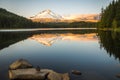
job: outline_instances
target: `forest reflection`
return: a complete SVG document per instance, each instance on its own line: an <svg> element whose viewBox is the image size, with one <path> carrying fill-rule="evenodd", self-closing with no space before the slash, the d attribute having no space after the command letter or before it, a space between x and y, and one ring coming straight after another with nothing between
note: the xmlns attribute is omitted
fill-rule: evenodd
<svg viewBox="0 0 120 80"><path fill-rule="evenodd" d="M120 60L120 32L106 31L98 31L99 43L100 41L100 47L105 49L110 56L114 56L115 58Z"/></svg>

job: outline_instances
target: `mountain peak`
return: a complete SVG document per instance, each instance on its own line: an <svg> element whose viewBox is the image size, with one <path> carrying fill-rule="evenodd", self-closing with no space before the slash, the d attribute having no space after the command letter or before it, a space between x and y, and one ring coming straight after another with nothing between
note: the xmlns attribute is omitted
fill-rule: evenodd
<svg viewBox="0 0 120 80"><path fill-rule="evenodd" d="M40 13L45 13L50 14L52 11L49 9L45 9L47 10L43 10L43 11L39 13L42 14Z"/></svg>
<svg viewBox="0 0 120 80"><path fill-rule="evenodd" d="M30 18L35 19L48 18L55 19L62 19L62 16L59 15L53 12L49 9L45 9L47 10L44 10L40 12L36 15Z"/></svg>
<svg viewBox="0 0 120 80"><path fill-rule="evenodd" d="M47 10L43 10L46 12L53 12L49 9L45 9Z"/></svg>

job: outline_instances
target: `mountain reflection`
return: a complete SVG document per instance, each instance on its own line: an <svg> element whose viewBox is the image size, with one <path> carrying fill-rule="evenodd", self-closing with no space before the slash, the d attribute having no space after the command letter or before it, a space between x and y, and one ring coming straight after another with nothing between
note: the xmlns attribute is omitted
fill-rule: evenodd
<svg viewBox="0 0 120 80"><path fill-rule="evenodd" d="M51 46L54 42L62 38L60 37L62 36L60 36L56 34L37 34L39 35L34 35L31 37L29 38L36 41L42 44L47 46Z"/></svg>
<svg viewBox="0 0 120 80"><path fill-rule="evenodd" d="M51 46L54 42L56 42L60 40L64 40L75 41L97 41L97 38L96 33L82 34L77 34L68 33L64 34L40 34L34 35L31 37L29 38L36 41L42 44L47 46Z"/></svg>
<svg viewBox="0 0 120 80"><path fill-rule="evenodd" d="M62 41L98 41L99 39L99 43L102 49L103 47L111 57L113 55L115 58L120 60L120 32L104 31L97 31L99 32L93 31L80 30L76 31L72 30L70 31L46 31L30 32L14 32L10 33L6 32L0 33L0 50L5 48L20 41L28 39L28 38L35 41L39 42L39 43L44 45L47 46L51 46L57 42Z"/></svg>
<svg viewBox="0 0 120 80"><path fill-rule="evenodd" d="M113 56L117 59L117 57L120 61L120 32L104 31L98 31L98 36L100 40L100 42L99 40L101 48L103 48L107 51L110 56L114 55Z"/></svg>
<svg viewBox="0 0 120 80"><path fill-rule="evenodd" d="M22 40L24 40L30 37L33 37L34 39L33 35L41 34L42 36L41 35L42 39L41 37L42 41L42 42L44 45L48 45L51 46L57 39L58 41L58 36L59 38L60 34L72 33L70 34L84 34L88 33L86 34L92 33L96 33L96 30L53 30L47 31L43 30L45 31L38 31L26 32L28 31L24 32L13 32L15 31L11 32L0 32L0 50L5 48L6 47L7 47L18 42ZM48 35L49 37L50 38L47 37ZM42 35L45 34L47 35ZM53 36L50 36L51 35ZM46 42L47 41L49 42Z"/></svg>

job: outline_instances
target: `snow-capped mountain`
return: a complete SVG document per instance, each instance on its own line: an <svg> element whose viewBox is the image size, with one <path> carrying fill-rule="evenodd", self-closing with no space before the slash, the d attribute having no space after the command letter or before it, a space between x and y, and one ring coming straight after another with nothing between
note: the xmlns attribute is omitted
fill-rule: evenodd
<svg viewBox="0 0 120 80"><path fill-rule="evenodd" d="M62 16L59 15L55 13L48 9L49 10L45 10L30 18L33 19L38 19L45 18L58 19L62 19Z"/></svg>
<svg viewBox="0 0 120 80"><path fill-rule="evenodd" d="M41 12L40 11L37 15L30 17L31 20L35 22L77 22L81 21L92 22L98 22L96 21L100 20L100 15L98 14L83 14L71 15L63 16L62 14L62 16L55 13L48 9L46 10L45 10Z"/></svg>

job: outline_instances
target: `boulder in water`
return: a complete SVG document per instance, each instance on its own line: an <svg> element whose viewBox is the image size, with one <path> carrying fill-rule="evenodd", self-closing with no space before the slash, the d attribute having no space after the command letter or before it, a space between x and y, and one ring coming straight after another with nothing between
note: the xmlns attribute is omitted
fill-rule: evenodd
<svg viewBox="0 0 120 80"><path fill-rule="evenodd" d="M23 69L29 68L33 68L33 67L28 61L23 59L20 59L12 63L9 67L10 70Z"/></svg>
<svg viewBox="0 0 120 80"><path fill-rule="evenodd" d="M80 71L76 70L72 70L72 72L71 70L72 74L78 75L82 75L82 73Z"/></svg>

